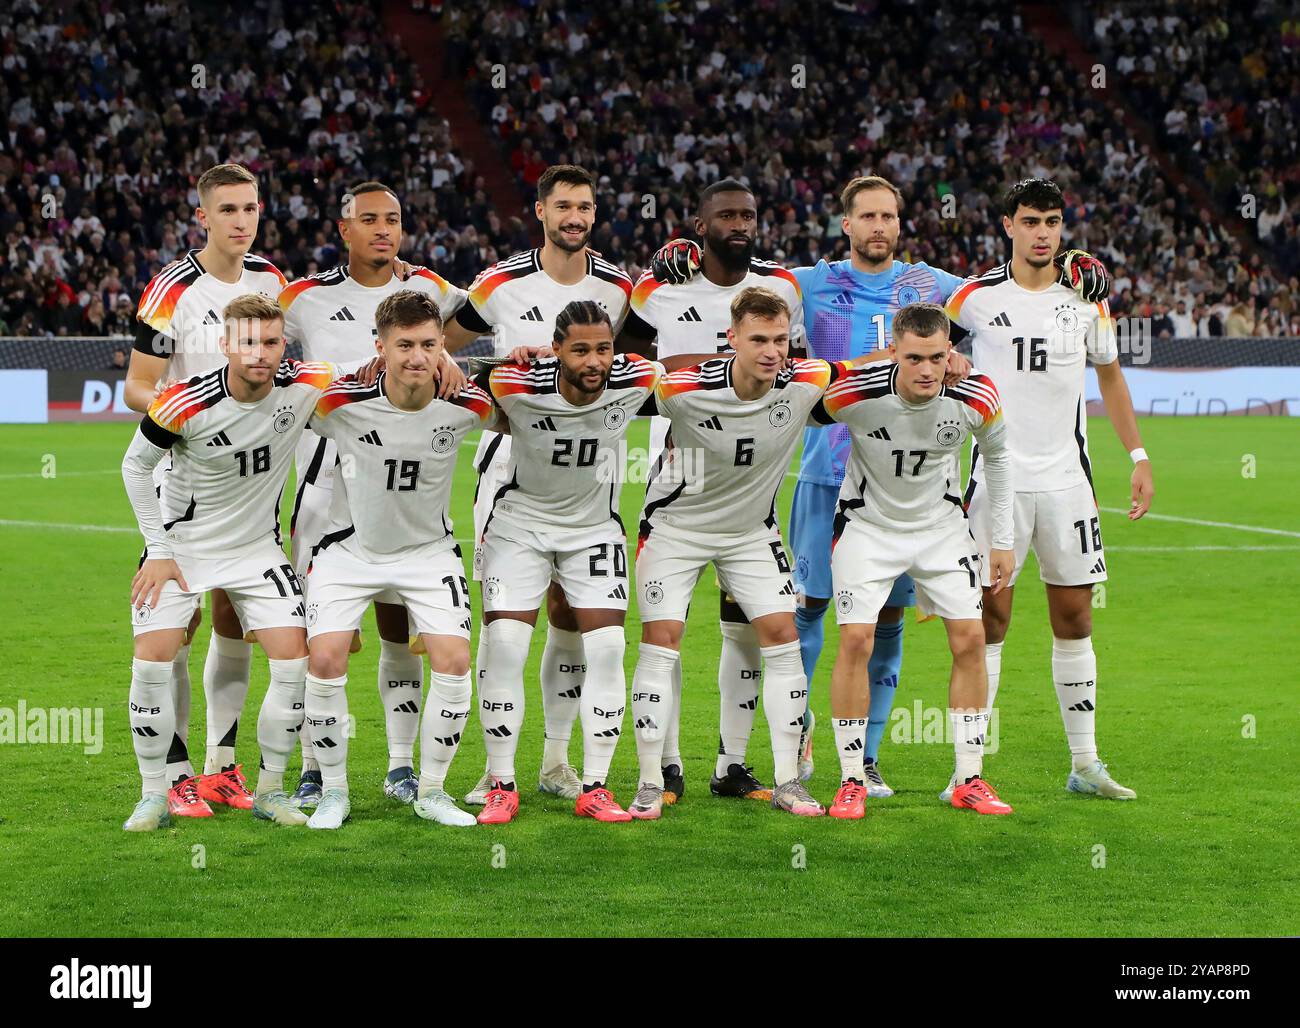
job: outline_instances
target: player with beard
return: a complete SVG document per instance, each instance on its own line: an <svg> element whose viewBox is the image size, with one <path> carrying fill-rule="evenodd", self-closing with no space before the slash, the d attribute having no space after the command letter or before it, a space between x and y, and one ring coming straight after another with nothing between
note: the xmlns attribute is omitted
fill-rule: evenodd
<svg viewBox="0 0 1300 1028"><path fill-rule="evenodd" d="M758 214L754 193L737 179L723 179L702 189L693 228L703 241L699 274L678 285L658 281L649 270L640 277L631 296L631 309L619 339L620 349L646 353L651 345L669 372L695 365L730 350L731 302L745 287L767 287L783 299L791 311L792 347L800 348L803 322L801 290L793 275L776 263L754 259ZM718 757L710 787L713 795L771 800L771 789L758 780L745 761L760 694L762 660L758 636L734 598L723 591L720 596L721 649L718 670L720 721ZM673 705L665 731L663 754L663 802L671 805L681 798L685 787L679 741L682 670L679 660L673 675ZM656 416L652 419L650 465L655 468L664 452L669 423L666 417Z"/></svg>
<svg viewBox="0 0 1300 1028"><path fill-rule="evenodd" d="M903 196L893 184L878 175L854 178L841 193L842 228L850 243L850 258L792 270L802 293L807 354L833 363L884 350L890 344L892 319L900 308L919 301L943 305L961 284L961 278L923 263L896 260L903 213ZM807 429L791 513L790 540L795 557L794 575L799 601L796 610L803 664L810 688L823 644L823 619L832 590L831 548L836 502L850 448L848 429L841 425ZM887 797L893 794L878 770L879 750L901 671L903 608L915 604L911 579L902 575L876 621L868 674L871 700L863 746L863 777L869 797ZM1072 250L1056 256L1058 280L1090 303L1100 302L1109 293L1109 277L1102 263L1082 251ZM678 282L690 279L699 263L698 246L677 240L661 249L650 265L657 278ZM815 721L809 708L801 751L800 778L806 780L812 776L812 732ZM946 380L951 385L969 372L970 362L953 351Z"/></svg>
<svg viewBox="0 0 1300 1028"><path fill-rule="evenodd" d="M561 312L574 300L591 300L606 312L616 334L625 317L633 283L623 271L586 249L595 218L595 180L589 171L574 165L549 166L538 181L534 216L542 223L545 239L542 247L518 253L483 270L470 287L468 301L446 325L446 346L453 353L488 332L493 336L495 356L504 358L520 347L539 349L551 346L553 329ZM579 710L586 665L580 626L566 603L563 591L552 583L547 600L548 633L540 670L545 726L545 745L538 789L577 801L583 783L568 760L569 741ZM507 436L484 431L475 460L479 476L474 508L476 546L472 577L482 581L482 537L496 497L509 480L511 440ZM483 805L494 782L487 772L464 800L470 805ZM481 636L478 668L483 669ZM546 431L529 425L528 431Z"/></svg>

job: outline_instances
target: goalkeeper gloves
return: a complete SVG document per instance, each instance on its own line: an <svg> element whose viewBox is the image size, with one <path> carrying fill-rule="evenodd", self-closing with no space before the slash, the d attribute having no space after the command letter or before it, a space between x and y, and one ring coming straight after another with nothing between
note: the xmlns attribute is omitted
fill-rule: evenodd
<svg viewBox="0 0 1300 1028"><path fill-rule="evenodd" d="M1111 289L1111 278L1108 270L1103 262L1083 250L1072 249L1057 256L1055 260L1058 270L1058 282L1076 291L1082 300L1088 303L1099 303L1107 298Z"/></svg>
<svg viewBox="0 0 1300 1028"><path fill-rule="evenodd" d="M650 270L654 279L663 284L681 285L689 281L701 268L702 250L698 243L685 239L676 239L667 243L654 254L650 262Z"/></svg>

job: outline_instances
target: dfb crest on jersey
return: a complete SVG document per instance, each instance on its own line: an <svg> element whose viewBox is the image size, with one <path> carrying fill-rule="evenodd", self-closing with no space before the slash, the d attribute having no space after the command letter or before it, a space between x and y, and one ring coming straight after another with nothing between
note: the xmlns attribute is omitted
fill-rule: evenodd
<svg viewBox="0 0 1300 1028"><path fill-rule="evenodd" d="M475 571L481 572L484 565L484 557L481 546L476 546L475 549L473 561Z"/></svg>
<svg viewBox="0 0 1300 1028"><path fill-rule="evenodd" d="M908 285L904 285L898 290L897 299L898 306L902 307L919 302L921 298L919 291L914 286Z"/></svg>
<svg viewBox="0 0 1300 1028"><path fill-rule="evenodd" d="M277 410L274 416L273 423L273 427L276 432L282 434L290 430L294 425L296 421L296 416L293 410L288 407L284 407Z"/></svg>
<svg viewBox="0 0 1300 1028"><path fill-rule="evenodd" d="M606 429L611 430L617 430L625 423L627 416L626 412L622 406L611 406L606 411L604 417L604 424Z"/></svg>
<svg viewBox="0 0 1300 1028"><path fill-rule="evenodd" d="M501 593L501 584L499 579L495 578L488 578L484 585L484 596L486 600L494 601L500 597Z"/></svg>
<svg viewBox="0 0 1300 1028"><path fill-rule="evenodd" d="M307 627L312 627L315 625L318 617L318 603L311 603L307 605L305 618Z"/></svg>
<svg viewBox="0 0 1300 1028"><path fill-rule="evenodd" d="M644 595L647 603L652 604L657 604L663 601L664 595L661 582L656 581L650 581L645 584L644 589Z"/></svg>
<svg viewBox="0 0 1300 1028"><path fill-rule="evenodd" d="M951 446L957 443L962 435L958 422L946 420L940 422L937 427L936 440L941 446Z"/></svg>
<svg viewBox="0 0 1300 1028"><path fill-rule="evenodd" d="M837 611L841 614L847 614L851 612L853 608L853 597L851 593L846 591L841 591L837 597Z"/></svg>
<svg viewBox="0 0 1300 1028"><path fill-rule="evenodd" d="M153 615L153 609L149 604L143 603L133 609L133 620L136 625L143 625L149 623Z"/></svg>
<svg viewBox="0 0 1300 1028"><path fill-rule="evenodd" d="M1079 326L1079 318L1077 312L1072 305L1062 305L1055 310L1055 322L1058 328L1065 332L1075 332Z"/></svg>
<svg viewBox="0 0 1300 1028"><path fill-rule="evenodd" d="M432 441L432 447L435 452L441 454L449 452L455 445L455 434L449 429L440 429L435 434Z"/></svg>
<svg viewBox="0 0 1300 1028"><path fill-rule="evenodd" d="M788 423L792 416L791 410L789 404L783 400L774 405L769 412L769 421L772 426L779 428Z"/></svg>

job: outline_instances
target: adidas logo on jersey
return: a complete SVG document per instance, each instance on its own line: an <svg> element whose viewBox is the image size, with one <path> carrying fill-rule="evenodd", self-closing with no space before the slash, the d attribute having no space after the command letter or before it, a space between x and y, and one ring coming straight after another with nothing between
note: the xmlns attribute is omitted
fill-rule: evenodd
<svg viewBox="0 0 1300 1028"><path fill-rule="evenodd" d="M535 306L520 316L520 320L539 322L543 320L539 307Z"/></svg>
<svg viewBox="0 0 1300 1028"><path fill-rule="evenodd" d="M1106 569L1104 562L1104 558L1099 558L1095 565L1091 569L1090 573L1095 574L1105 573Z"/></svg>
<svg viewBox="0 0 1300 1028"><path fill-rule="evenodd" d="M377 431L373 430L372 431L358 438L358 440L372 445L381 446L383 445Z"/></svg>
<svg viewBox="0 0 1300 1028"><path fill-rule="evenodd" d="M1004 311L988 323L990 326L1005 327L1011 327L1011 322L1009 317Z"/></svg>
<svg viewBox="0 0 1300 1028"><path fill-rule="evenodd" d="M221 431L209 441L206 445L210 447L215 446L228 446L232 444L226 433Z"/></svg>
<svg viewBox="0 0 1300 1028"><path fill-rule="evenodd" d="M698 427L721 431L722 427L719 417L715 415L704 421L698 422Z"/></svg>
<svg viewBox="0 0 1300 1028"><path fill-rule="evenodd" d="M830 300L830 304L836 306L841 306L850 307L854 305L854 298L849 292L841 292Z"/></svg>
<svg viewBox="0 0 1300 1028"><path fill-rule="evenodd" d="M554 432L558 430L553 418L547 416L531 425L532 428L537 430Z"/></svg>
<svg viewBox="0 0 1300 1028"><path fill-rule="evenodd" d="M329 321L346 322L356 320L354 316L346 306L345 306L328 319Z"/></svg>
<svg viewBox="0 0 1300 1028"><path fill-rule="evenodd" d="M471 631L471 618L466 618L460 625L461 629L467 632Z"/></svg>
<svg viewBox="0 0 1300 1028"><path fill-rule="evenodd" d="M621 582L611 592L607 594L607 598L614 599L627 599L627 594L624 586Z"/></svg>
<svg viewBox="0 0 1300 1028"><path fill-rule="evenodd" d="M297 617L301 617L305 616L305 606L303 602L300 602L294 610L291 616Z"/></svg>
<svg viewBox="0 0 1300 1028"><path fill-rule="evenodd" d="M698 323L704 320L693 305L675 319L680 322L687 322Z"/></svg>
<svg viewBox="0 0 1300 1028"><path fill-rule="evenodd" d="M892 440L890 435L885 427L881 427L867 434L871 438L887 441Z"/></svg>
<svg viewBox="0 0 1300 1028"><path fill-rule="evenodd" d="M780 590L779 595L794 595L794 590L792 581L787 581L784 587Z"/></svg>
<svg viewBox="0 0 1300 1028"><path fill-rule="evenodd" d="M206 325L217 325L221 323L221 320L215 310L209 309L204 318L202 323Z"/></svg>

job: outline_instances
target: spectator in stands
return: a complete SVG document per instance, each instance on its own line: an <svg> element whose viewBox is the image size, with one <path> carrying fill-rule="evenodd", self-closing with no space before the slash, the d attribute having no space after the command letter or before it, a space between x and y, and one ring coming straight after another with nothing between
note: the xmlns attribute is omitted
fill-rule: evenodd
<svg viewBox="0 0 1300 1028"><path fill-rule="evenodd" d="M1184 299L1180 298L1175 302L1174 309L1168 316L1173 328L1173 337L1178 338L1189 338L1194 337L1198 334L1196 324L1196 320L1188 310L1188 302Z"/></svg>
<svg viewBox="0 0 1300 1028"><path fill-rule="evenodd" d="M1252 305L1244 300L1239 300L1231 309L1226 320L1226 335L1230 337L1247 337L1254 334L1255 319Z"/></svg>

